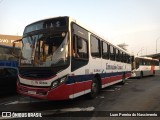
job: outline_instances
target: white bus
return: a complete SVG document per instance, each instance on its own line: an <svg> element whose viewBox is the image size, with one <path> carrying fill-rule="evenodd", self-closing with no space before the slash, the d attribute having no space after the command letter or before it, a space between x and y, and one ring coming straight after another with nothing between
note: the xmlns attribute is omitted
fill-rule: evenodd
<svg viewBox="0 0 160 120"><path fill-rule="evenodd" d="M157 59L153 59L149 57L135 57L132 68L133 69L132 72L132 77L137 77L141 78L145 76L155 75L155 72L160 69L159 66L159 60Z"/></svg>
<svg viewBox="0 0 160 120"><path fill-rule="evenodd" d="M35 22L25 27L22 40L22 49L20 57L19 70L19 78L17 84L17 89L20 94L37 98L41 99L56 100L72 99L82 95L87 94L92 98L96 96L100 89L119 82L124 83L126 79L131 76L131 66L130 55L129 53L114 45L109 42L78 23L77 21L69 17L56 17Z"/></svg>

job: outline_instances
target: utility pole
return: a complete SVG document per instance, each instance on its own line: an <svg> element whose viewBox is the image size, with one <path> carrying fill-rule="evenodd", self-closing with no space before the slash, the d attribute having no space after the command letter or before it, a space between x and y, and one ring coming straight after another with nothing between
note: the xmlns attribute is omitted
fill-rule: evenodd
<svg viewBox="0 0 160 120"><path fill-rule="evenodd" d="M141 53L141 57L142 55L142 50L144 50L142 47L137 53L137 57L140 51Z"/></svg>
<svg viewBox="0 0 160 120"><path fill-rule="evenodd" d="M157 40L159 39L156 39L156 55L157 53Z"/></svg>
<svg viewBox="0 0 160 120"><path fill-rule="evenodd" d="M158 41L160 37L156 39L156 55L157 53L157 41Z"/></svg>

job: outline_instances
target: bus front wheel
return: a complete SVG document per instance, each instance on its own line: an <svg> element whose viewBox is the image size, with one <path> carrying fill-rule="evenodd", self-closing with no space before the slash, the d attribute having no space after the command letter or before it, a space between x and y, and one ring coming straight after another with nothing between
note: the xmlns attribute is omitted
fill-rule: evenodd
<svg viewBox="0 0 160 120"><path fill-rule="evenodd" d="M97 78L94 78L92 81L91 88L91 92L89 94L89 98L94 99L97 95L99 92L99 83Z"/></svg>

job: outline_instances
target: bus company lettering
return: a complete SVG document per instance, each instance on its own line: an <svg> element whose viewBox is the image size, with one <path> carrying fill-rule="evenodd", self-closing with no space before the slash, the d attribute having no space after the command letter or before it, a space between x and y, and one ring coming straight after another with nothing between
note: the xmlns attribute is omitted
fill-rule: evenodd
<svg viewBox="0 0 160 120"><path fill-rule="evenodd" d="M109 65L107 62L106 64L106 70L122 70L123 68L123 66L115 65Z"/></svg>

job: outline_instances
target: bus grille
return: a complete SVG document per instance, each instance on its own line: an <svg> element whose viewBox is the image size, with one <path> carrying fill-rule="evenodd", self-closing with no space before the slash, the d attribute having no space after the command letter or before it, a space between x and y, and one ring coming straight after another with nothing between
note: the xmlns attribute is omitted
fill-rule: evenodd
<svg viewBox="0 0 160 120"><path fill-rule="evenodd" d="M36 69L32 69L34 68L30 69L28 69L24 68L26 69L19 68L19 73L21 77L30 78L39 79L43 78L41 79L45 78L49 78L55 75L57 73L54 72L50 69L43 69L45 68L41 69L40 68Z"/></svg>

